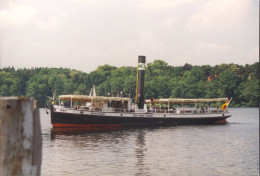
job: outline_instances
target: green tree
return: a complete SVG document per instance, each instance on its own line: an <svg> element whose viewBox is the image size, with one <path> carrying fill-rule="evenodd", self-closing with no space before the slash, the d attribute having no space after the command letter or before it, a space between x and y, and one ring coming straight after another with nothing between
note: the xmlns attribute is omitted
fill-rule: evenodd
<svg viewBox="0 0 260 176"><path fill-rule="evenodd" d="M212 67L208 65L198 66L193 66L189 64L182 66L174 67L162 60L157 60L147 64L145 75L145 98L166 98L170 97L185 98L204 98L233 97L232 106L259 106L259 62L250 65L246 64L245 66L234 64L223 64ZM56 90L57 96L61 94L88 94L94 83L97 89L97 94L106 96L108 92L115 91L126 91L131 93L131 98L135 97L137 67L116 67L108 65L98 66L96 70L88 74L80 71L63 68L39 68L21 69L15 70L14 67L0 68L0 96L31 96L37 99L40 107L45 107L47 96L52 96L53 91Z"/></svg>
<svg viewBox="0 0 260 176"><path fill-rule="evenodd" d="M8 87L6 86L8 85L2 85L0 88L0 96L10 96Z"/></svg>
<svg viewBox="0 0 260 176"><path fill-rule="evenodd" d="M241 102L236 102L238 103L242 105L242 106L259 107L259 79L253 78L248 80L247 81L240 84L238 90L238 97L240 101Z"/></svg>
<svg viewBox="0 0 260 176"><path fill-rule="evenodd" d="M221 88L219 88L219 84L218 80L214 79L211 81L209 81L205 83L205 98L214 98L221 97L219 93L221 92L217 91Z"/></svg>
<svg viewBox="0 0 260 176"><path fill-rule="evenodd" d="M97 94L101 96L107 96L107 94L111 92L110 79L107 79L106 81L100 84L97 88Z"/></svg>
<svg viewBox="0 0 260 176"><path fill-rule="evenodd" d="M124 80L123 89L124 92L130 92L131 99L132 98L134 98L136 93L136 76L131 75L127 77L128 78Z"/></svg>
<svg viewBox="0 0 260 176"><path fill-rule="evenodd" d="M46 104L47 96L53 96L51 95L50 94L50 88L48 86L48 76L46 75L40 75L40 74L32 77L28 82L26 92L26 96L33 97L37 100L40 107L44 107Z"/></svg>
<svg viewBox="0 0 260 176"><path fill-rule="evenodd" d="M220 96L231 98L231 97L235 97L234 100L235 102L236 98L235 95L235 91L239 83L239 79L238 75L236 75L233 71L229 70L226 70L221 73L220 74L219 83L220 85L219 90Z"/></svg>
<svg viewBox="0 0 260 176"><path fill-rule="evenodd" d="M192 69L184 73L183 76L176 86L172 92L175 96L186 98L199 98L204 97L204 92L203 88L204 86L204 82L206 79L205 75L204 75L202 70L197 67L192 67Z"/></svg>
<svg viewBox="0 0 260 176"><path fill-rule="evenodd" d="M44 107L46 104L47 97L48 93L48 86L47 88L46 84L39 84L35 82L33 82L29 84L27 90L26 96L33 97L37 100L40 107Z"/></svg>

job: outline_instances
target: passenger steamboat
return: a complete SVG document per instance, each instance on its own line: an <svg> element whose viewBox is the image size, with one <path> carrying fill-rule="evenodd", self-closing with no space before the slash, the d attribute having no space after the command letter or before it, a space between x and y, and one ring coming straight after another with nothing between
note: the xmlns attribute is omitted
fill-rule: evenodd
<svg viewBox="0 0 260 176"><path fill-rule="evenodd" d="M215 124L219 124L226 123L227 118L231 117L231 115L227 108L231 100L227 98L201 99L182 99L178 98L156 99L152 98L145 101L144 94L144 77L146 60L145 56L138 56L137 76L136 93L135 103L133 104L129 94L122 92L113 92L108 95L110 96L97 96L93 87L91 95L60 95L58 105L53 104L51 107L51 122L54 128L74 128L97 127L111 127L134 126L156 126L179 125ZM212 107L212 105L217 105L216 107Z"/></svg>

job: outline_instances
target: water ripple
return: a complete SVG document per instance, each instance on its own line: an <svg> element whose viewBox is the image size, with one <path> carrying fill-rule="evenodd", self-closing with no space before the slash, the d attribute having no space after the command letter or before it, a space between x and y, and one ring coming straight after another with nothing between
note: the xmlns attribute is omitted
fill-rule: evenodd
<svg viewBox="0 0 260 176"><path fill-rule="evenodd" d="M218 176L222 175L231 176L257 175L259 171L259 109L240 109L231 109L233 116L229 119L229 123L225 125L160 127L144 128L129 128L113 130L94 131L60 132L53 132L49 123L49 116L44 114L41 110L41 117L43 136L43 150L42 175L46 176L57 175L73 175L110 176L132 175L140 176L190 175L207 175Z"/></svg>

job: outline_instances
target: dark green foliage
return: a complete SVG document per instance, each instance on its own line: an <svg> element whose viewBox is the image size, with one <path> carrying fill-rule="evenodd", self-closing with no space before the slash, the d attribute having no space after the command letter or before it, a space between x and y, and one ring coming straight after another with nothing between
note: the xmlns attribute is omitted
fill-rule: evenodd
<svg viewBox="0 0 260 176"><path fill-rule="evenodd" d="M148 63L145 75L145 98L148 99L152 97L157 98L214 98L223 97L234 98L230 106L249 106L254 107L259 106L259 62L251 65L222 64L212 67L208 65L198 66L193 66L187 63L183 66L176 67L167 65L169 64L161 60L156 60L152 63ZM54 89L56 92L56 96L63 94L81 94L88 95L93 85L97 86L96 87L97 94L101 96L106 96L108 92L119 91L130 92L131 98L135 98L136 84L136 67L122 67L118 68L110 65L99 66L94 72L86 73L80 71L63 68L42 68L20 69L16 70L12 67L0 69L0 96L30 96L36 98L40 107L44 107L49 100L47 96L52 97Z"/></svg>

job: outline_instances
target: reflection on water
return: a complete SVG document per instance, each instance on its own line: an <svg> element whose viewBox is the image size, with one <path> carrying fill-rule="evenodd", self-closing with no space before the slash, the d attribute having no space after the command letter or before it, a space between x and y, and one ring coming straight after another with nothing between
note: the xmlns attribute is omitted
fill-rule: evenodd
<svg viewBox="0 0 260 176"><path fill-rule="evenodd" d="M136 173L133 175L152 175L150 174L149 173L149 168L145 166L145 153L147 149L145 145L145 138L146 130L153 130L154 128L122 128L116 127L111 128L98 127L100 128L90 129L84 129L66 128L52 129L51 132L51 140L55 140L57 136L58 140L70 140L66 142L72 142L74 147L81 148L85 148L89 147L88 143L95 144L97 145L101 143L112 143L113 145L128 141L128 138L131 134L136 133L136 142L135 146L133 146L135 150L136 164L135 165L136 169Z"/></svg>
<svg viewBox="0 0 260 176"><path fill-rule="evenodd" d="M136 161L137 173L134 175L150 175L149 172L149 167L148 169L145 165L145 154L146 150L145 141L145 131L139 131L137 135L136 144L136 153L137 163Z"/></svg>
<svg viewBox="0 0 260 176"><path fill-rule="evenodd" d="M59 160L65 162L63 157L68 154L64 152L69 148L74 152L81 151L81 155L76 157L79 159L74 159L78 162L86 162L87 166L85 164L82 174L86 172L90 175L96 174L101 175L151 175L149 165L146 163L149 159L145 156L148 149L146 145L146 133L151 133L162 128L158 127L150 127L148 128L144 127L110 128L99 128L90 129L63 128L51 129L50 136L48 144L56 144L56 148L52 145L45 147L48 152L53 152L49 149L55 149L60 147L63 151L63 156ZM70 171L77 174L77 167L73 166ZM88 153L87 156L88 156L87 160L83 161L82 157L85 153L84 152ZM94 161L98 154L99 160L96 166ZM90 169L95 172L90 172L87 168L91 166L95 168ZM61 168L55 168L56 172L59 171L62 173ZM109 174L108 172L101 173L106 170L109 170ZM45 136L45 140L47 140L47 136ZM91 165L89 162L86 161L91 161ZM48 173L51 175L52 172ZM67 157L72 159L71 157Z"/></svg>
<svg viewBox="0 0 260 176"><path fill-rule="evenodd" d="M46 176L53 175L106 175L150 175L216 175L257 175L259 171L259 109L233 109L233 116L226 125L179 126L173 127L111 128L93 129L52 129L49 120L49 116L41 114L43 138L43 152L42 175Z"/></svg>
<svg viewBox="0 0 260 176"><path fill-rule="evenodd" d="M105 133L122 129L122 127L93 127L89 128L52 128L51 131L51 139L54 140L57 135L65 135L69 136L74 135L80 135L94 133Z"/></svg>

